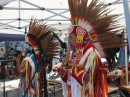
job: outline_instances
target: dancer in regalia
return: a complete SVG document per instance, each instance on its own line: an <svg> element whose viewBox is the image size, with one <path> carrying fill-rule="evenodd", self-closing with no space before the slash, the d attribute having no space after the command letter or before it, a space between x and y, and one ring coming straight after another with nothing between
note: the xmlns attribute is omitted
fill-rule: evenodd
<svg viewBox="0 0 130 97"><path fill-rule="evenodd" d="M47 25L47 24L42 21L40 21L36 19L32 18L30 22L28 34L27 32L27 40L26 44L23 45L22 55L18 55L17 60L16 58L17 64L17 69L20 76L19 93L19 97L43 97L44 91L44 78L43 65L46 65L46 63L43 63L41 61L41 55L45 51L47 46L48 46L48 48L46 52L45 58L48 60L52 61L53 57L57 55L59 55L59 51L58 47L59 45L58 40L57 42L55 38L52 38L52 40L49 45L48 45L49 41L51 38L54 32L54 30ZM21 58L22 56L25 57L21 63ZM41 64L39 64L40 62L42 63ZM34 74L34 79L33 77ZM36 75L35 73L36 71ZM32 79L32 83L31 81Z"/></svg>
<svg viewBox="0 0 130 97"><path fill-rule="evenodd" d="M103 65L101 61L101 58L106 56L104 50L108 48L122 47L126 45L126 43L122 43L121 41L122 39L117 36L117 33L121 30L120 26L117 26L117 15L107 15L109 14L111 10L104 6L104 1L100 2L100 0L91 0L88 4L88 0L68 0L69 8L71 16L70 20L72 24L69 29L68 32L69 36L68 37L68 42L70 46L68 50L67 54L60 67L60 69L58 69L59 75L61 75L62 80L62 84L64 97L107 97L108 95L108 88L106 76L106 70Z"/></svg>

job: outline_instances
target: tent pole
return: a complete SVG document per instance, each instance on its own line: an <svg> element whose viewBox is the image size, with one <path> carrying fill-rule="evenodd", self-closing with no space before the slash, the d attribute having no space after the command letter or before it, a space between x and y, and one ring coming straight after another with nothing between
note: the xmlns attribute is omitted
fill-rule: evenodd
<svg viewBox="0 0 130 97"><path fill-rule="evenodd" d="M18 0L19 8L19 19L18 17L19 25L19 29L20 27L20 20L21 22L20 13L20 0Z"/></svg>
<svg viewBox="0 0 130 97"><path fill-rule="evenodd" d="M37 5L27 1L28 0L19 0L25 3L29 4L42 10L46 9L43 7L41 7Z"/></svg>
<svg viewBox="0 0 130 97"><path fill-rule="evenodd" d="M25 34L24 32L25 36L25 42L27 42L27 28L25 28Z"/></svg>
<svg viewBox="0 0 130 97"><path fill-rule="evenodd" d="M130 9L129 4L129 0L123 0L124 13L125 17L126 27L126 31L128 35L128 42L129 44L127 45L130 45L130 26L129 28L130 22L130 12L129 7ZM124 55L126 56L125 59L125 63L126 73L126 85L128 85L128 68L127 57L126 59L127 56L125 55L127 54ZM125 53L126 53L128 52L126 51L127 49L127 47L125 47Z"/></svg>
<svg viewBox="0 0 130 97"><path fill-rule="evenodd" d="M128 81L128 64L127 51L127 46L124 47L125 51L125 59L124 57L125 61L124 59L125 66L126 76L126 84L127 86L129 82ZM125 31L124 36L124 38L127 39L127 33ZM126 41L126 40L125 39L125 41Z"/></svg>

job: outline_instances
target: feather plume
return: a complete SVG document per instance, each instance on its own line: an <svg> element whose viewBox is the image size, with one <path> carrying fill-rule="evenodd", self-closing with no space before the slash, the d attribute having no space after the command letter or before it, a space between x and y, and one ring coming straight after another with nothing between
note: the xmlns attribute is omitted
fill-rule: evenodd
<svg viewBox="0 0 130 97"><path fill-rule="evenodd" d="M28 34L27 33L29 40L28 38L28 42L30 42L34 48L34 50L36 50L40 49L39 50L38 56L41 56L42 52L43 53L47 46L51 37L52 37L54 30L55 29L51 30L53 29L49 27L45 22L41 21L39 21L33 17L32 17L30 22ZM52 58L57 55L59 55L60 52L58 48L59 46L59 42L54 38L53 38L50 44L46 53L46 57ZM37 55L37 51L35 52ZM35 46L36 44L38 46ZM39 57L38 60L40 60ZM35 45L34 44L35 41Z"/></svg>
<svg viewBox="0 0 130 97"><path fill-rule="evenodd" d="M103 5L105 5L105 1L95 0L91 0L91 1L88 5L88 0L68 0L69 7L71 16L71 21L72 25L76 25L81 26L86 29L88 33L89 33L92 40L93 42L94 40L94 44L98 51L104 51L105 49L112 48L123 47L127 45L127 43L121 41L125 39L123 39L119 37L117 33L120 33L118 32L122 31L122 27L118 24L118 15L107 15L114 10L107 8L108 7Z"/></svg>

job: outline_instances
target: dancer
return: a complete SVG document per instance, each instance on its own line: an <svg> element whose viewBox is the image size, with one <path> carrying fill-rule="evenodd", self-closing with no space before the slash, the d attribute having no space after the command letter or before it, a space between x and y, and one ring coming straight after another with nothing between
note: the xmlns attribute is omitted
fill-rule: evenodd
<svg viewBox="0 0 130 97"><path fill-rule="evenodd" d="M104 51L105 49L110 48L121 47L126 46L126 43L122 43L121 41L122 39L117 36L117 34L120 30L118 29L122 29L118 26L117 28L117 15L108 15L110 12L110 10L103 6L105 5L104 1L100 2L100 0L91 0L88 5L88 0L68 0L69 8L71 16L70 20L72 24L69 29L68 32L69 36L68 37L68 42L70 46L68 50L68 52L59 69L58 68L59 75L61 75L62 80L62 84L64 97L107 97L108 95L108 88L106 76L106 70L103 65L100 58L102 58L106 57L106 53Z"/></svg>
<svg viewBox="0 0 130 97"><path fill-rule="evenodd" d="M22 56L26 57L24 58L21 63L21 55L18 56L16 62L17 60L17 68L20 76L19 93L19 97L43 97L44 91L44 71L43 70L44 66L42 65L46 65L46 61L45 63L43 63L40 61L43 60L41 56L43 54L47 47L48 45L48 48L45 54L44 60L47 61L45 60L49 61L48 60L52 61L53 57L57 55L59 55L59 48L58 50L59 45L58 41L54 38L53 37L49 45L49 41L53 35L54 31L54 30L47 25L42 21L37 20L32 17L30 22L28 34L27 32L27 40L26 44L24 44L22 52ZM33 77L34 74L34 79ZM36 75L35 73L36 71Z"/></svg>

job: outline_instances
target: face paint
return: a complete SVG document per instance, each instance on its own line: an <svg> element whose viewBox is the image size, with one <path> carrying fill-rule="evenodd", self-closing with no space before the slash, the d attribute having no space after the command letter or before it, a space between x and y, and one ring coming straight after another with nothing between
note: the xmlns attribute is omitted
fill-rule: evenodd
<svg viewBox="0 0 130 97"><path fill-rule="evenodd" d="M26 43L24 43L22 49L22 56L24 56L25 57L30 50L31 52L33 48L28 44Z"/></svg>
<svg viewBox="0 0 130 97"><path fill-rule="evenodd" d="M27 48L24 48L23 46L22 51L22 56L25 57L27 53Z"/></svg>

